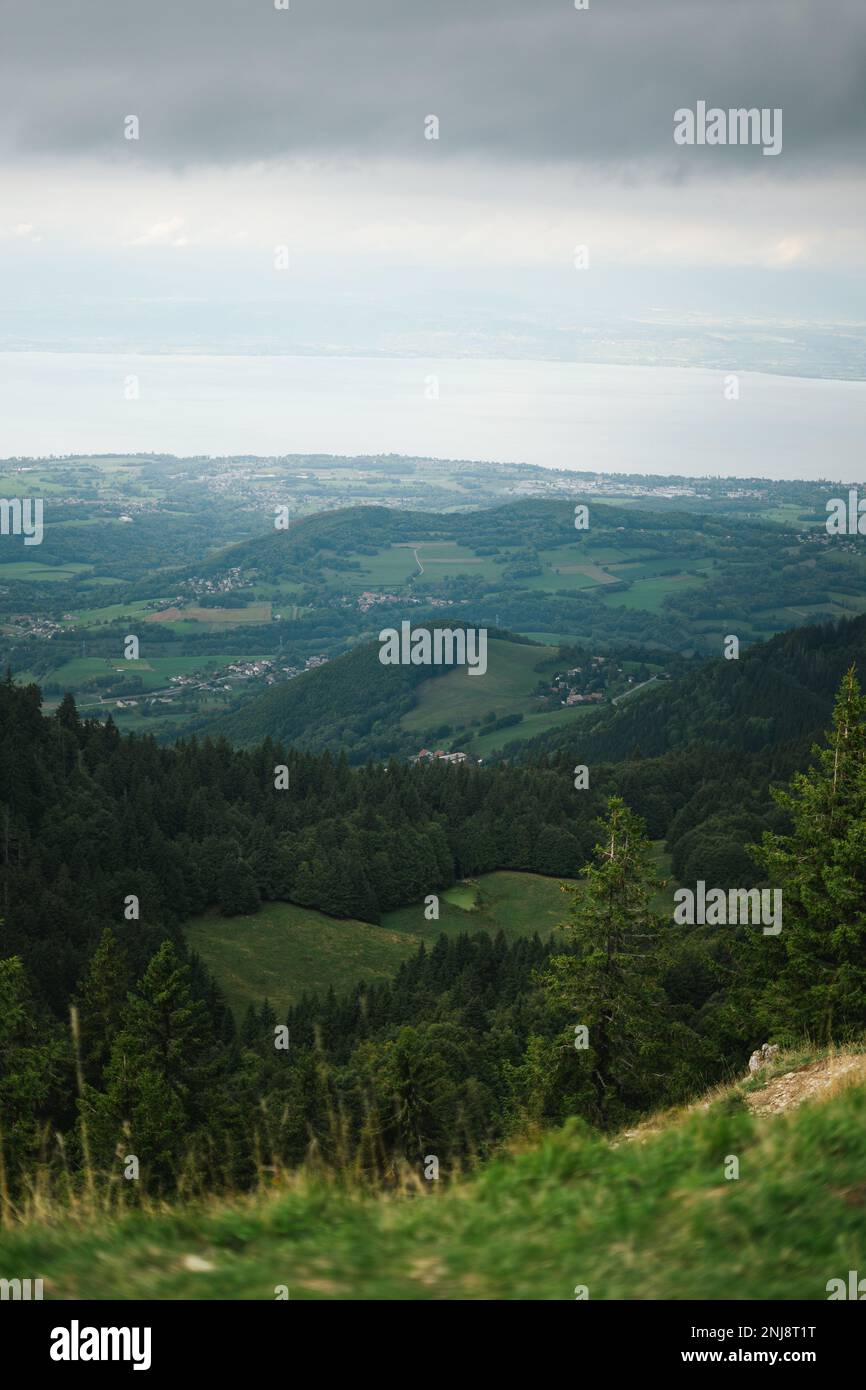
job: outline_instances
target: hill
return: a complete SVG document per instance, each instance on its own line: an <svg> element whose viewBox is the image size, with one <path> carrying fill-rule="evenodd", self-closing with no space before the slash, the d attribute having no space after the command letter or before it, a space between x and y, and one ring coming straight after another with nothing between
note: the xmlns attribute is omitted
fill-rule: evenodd
<svg viewBox="0 0 866 1390"><path fill-rule="evenodd" d="M866 610L866 561L850 547L836 546L815 521L739 519L691 510L658 510L591 500L589 528L576 531L573 501L531 498L469 512L435 512L368 506L317 514L211 555L202 572L215 578L231 574L253 597L291 603L303 621L285 626L285 637L296 641L306 629L352 640L369 634L371 610L405 617L405 602L447 604L450 616L477 625L503 626L515 632L551 634L559 640L636 643L660 650L714 654L733 625L744 646L805 622L856 615Z"/></svg>
<svg viewBox="0 0 866 1390"><path fill-rule="evenodd" d="M192 535L177 536L188 512L147 518L147 536L161 562L143 562L140 537L116 525L129 544L127 557L119 534L112 543L111 573L89 574L93 565L58 567L69 547L51 550L52 565L2 565L8 622L0 621L0 640L19 679L40 681L51 700L72 691L80 704L104 717L110 709L121 728L156 734L162 742L203 727L302 672L312 659L339 657L407 617L458 623L532 637L550 646L585 644L605 654L627 645L672 658L715 657L732 627L745 648L794 625L856 615L866 610L866 561L854 545L827 535L810 505L735 517L736 499L717 497L667 499L635 496L612 502L588 492L589 528L576 530L572 496L520 497L495 505L482 487L473 510L451 510L439 490L412 495L429 506L357 505L300 516L293 509L287 531L268 527L260 512L234 517L224 501L208 525L200 515ZM132 667L120 658L131 625L141 640L141 661ZM525 734L551 731L559 722L538 714ZM484 736L480 756L501 750L503 740ZM45 539L49 550L63 534L61 521ZM433 498L446 510L429 510Z"/></svg>
<svg viewBox="0 0 866 1390"><path fill-rule="evenodd" d="M424 744L470 750L472 756L487 756L512 738L514 725L525 723L528 731L540 731L554 723L568 727L588 712L584 705L547 713L536 690L544 675L551 679L560 657L560 648L531 643L526 637L489 629L485 675L473 678L465 667L383 665L379 659L380 643L368 643L291 681L271 688L230 713L213 718L201 731L227 737L236 745L249 746L269 737L311 752L344 751L350 763L415 754ZM413 628L443 626L419 621ZM447 626L457 628L464 625L448 620Z"/></svg>
<svg viewBox="0 0 866 1390"><path fill-rule="evenodd" d="M581 734L581 750L592 761L619 761L629 759L637 746L642 757L657 757L701 741L753 756L768 748L805 752L827 723L835 693L843 675L852 664L866 671L866 615L857 618L790 630L742 652L738 660L717 659L643 694L640 699L604 709ZM530 747L534 754L557 752L565 743L556 729L534 740Z"/></svg>
<svg viewBox="0 0 866 1390"><path fill-rule="evenodd" d="M780 1057L772 1070L722 1087L686 1108L656 1117L644 1130L605 1139L572 1121L532 1146L498 1157L476 1176L435 1183L407 1172L404 1195L378 1195L321 1183L309 1174L269 1183L273 1189L236 1201L210 1201L116 1219L99 1204L70 1215L44 1208L37 1219L0 1235L2 1266L41 1272L47 1299L271 1299L286 1285L292 1300L574 1300L581 1285L590 1299L827 1300L827 1282L861 1266L866 1226L862 1176L866 1165L866 1093L862 1053L856 1049L845 1059L807 1052ZM782 1114L759 1104L787 1074L790 1103ZM825 1085L795 1087L803 1073L823 1075ZM727 1159L737 1155L740 1176L726 1180Z"/></svg>

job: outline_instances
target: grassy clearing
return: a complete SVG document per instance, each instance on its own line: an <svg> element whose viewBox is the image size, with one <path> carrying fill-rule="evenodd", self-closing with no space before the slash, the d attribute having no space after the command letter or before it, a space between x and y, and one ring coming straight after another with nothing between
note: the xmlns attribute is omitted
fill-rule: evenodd
<svg viewBox="0 0 866 1390"><path fill-rule="evenodd" d="M238 1018L250 1002L259 1005L266 996L278 1010L285 1010L305 992L348 989L361 980L370 982L393 977L402 962L414 954L422 938L429 944L443 933L450 936L479 931L504 934L509 941L536 932L544 939L568 918L569 903L559 885L573 881L508 870L478 876L439 893L439 921L426 920L423 902L414 903L384 915L378 927L352 919L342 920L290 903L268 903L255 914L226 918L213 911L195 918L185 928L189 942L215 976ZM653 898L653 910L670 917L673 909L673 884L668 882ZM670 860L660 841L652 847L659 879L670 878Z"/></svg>
<svg viewBox="0 0 866 1390"><path fill-rule="evenodd" d="M696 587L703 582L691 574L684 573L679 575L661 576L637 579L627 591L601 594L601 600L610 606L618 606L655 613L661 613L664 600L668 595L682 589ZM624 576L630 572L624 571Z"/></svg>
<svg viewBox="0 0 866 1390"><path fill-rule="evenodd" d="M477 557L471 549L453 542L421 541L416 544L398 543L382 548L374 555L355 555L347 558L359 560L362 572L333 571L333 581L342 588L363 590L372 588L397 589L407 588L413 578L422 576L435 580L463 574L489 579L497 578L502 567L492 557ZM416 552L421 569L416 561Z"/></svg>
<svg viewBox="0 0 866 1390"><path fill-rule="evenodd" d="M86 609L74 608L70 610L73 622L76 626L85 627L90 627L113 622L125 617L132 617L149 613L149 600L132 600L127 602Z"/></svg>
<svg viewBox="0 0 866 1390"><path fill-rule="evenodd" d="M267 623L271 620L271 602L258 602L249 604L242 608L189 606L182 609L173 608L149 615L145 621L175 628L184 624L194 623L221 628Z"/></svg>
<svg viewBox="0 0 866 1390"><path fill-rule="evenodd" d="M209 672L239 659L254 661L262 658L252 655L239 658L230 654L146 658L146 640L142 640L143 653L141 659L125 661L121 652L117 659L83 657L75 658L65 663L52 672L49 679L73 691L77 690L87 681L99 676L140 676L145 691L166 687L170 676L200 673L203 677Z"/></svg>
<svg viewBox="0 0 866 1390"><path fill-rule="evenodd" d="M498 718L507 714L536 712L539 707L532 693L542 676L534 669L539 662L556 658L557 649L522 645L497 639L489 639L487 671L482 675L471 675L465 666L427 680L418 687L416 706L401 719L401 727L406 730L425 731L444 723L464 725L474 717L482 718L493 710Z"/></svg>
<svg viewBox="0 0 866 1390"><path fill-rule="evenodd" d="M41 1218L0 1233L0 1268L6 1277L25 1271L43 1278L48 1299L274 1299L278 1286L287 1286L292 1300L574 1300L581 1286L591 1299L826 1300L828 1282L862 1266L866 1226L866 1088L855 1083L782 1114L754 1115L744 1106L739 1085L717 1091L698 1105L663 1117L629 1142L603 1139L574 1121L518 1152L501 1156L472 1177L427 1184L420 1161L400 1194L381 1196L303 1175L244 1199L194 1204L114 1218L79 1205L71 1211L43 1210ZM725 1178L728 1155L739 1161L739 1178Z"/></svg>
<svg viewBox="0 0 866 1390"><path fill-rule="evenodd" d="M278 1010L285 1009L305 992L348 989L360 980L371 982L394 976L402 961L415 954L421 939L432 943L441 932L450 935L477 931L502 932L510 939L535 932L545 936L563 920L567 906L559 889L559 880L531 874L505 871L485 875L440 893L440 920L427 921L422 902L385 914L379 927L352 919L342 921L291 903L269 903L256 914L226 918L212 912L194 919L186 927L187 939L219 981L236 1016L241 1015L249 1003L259 1004L267 996Z"/></svg>
<svg viewBox="0 0 866 1390"><path fill-rule="evenodd" d="M68 562L62 565L52 566L37 562L22 560L8 562L0 564L0 581L7 580L30 582L68 582L89 571L93 567L84 563Z"/></svg>
<svg viewBox="0 0 866 1390"><path fill-rule="evenodd" d="M593 705L563 707L559 710L530 713L518 724L489 734L478 733L467 749L473 757L485 758L503 749L516 738L523 739L534 737L555 728L559 728L580 722L593 710ZM579 747L580 732L576 728L575 738Z"/></svg>
<svg viewBox="0 0 866 1390"><path fill-rule="evenodd" d="M226 918L214 913L199 917L186 926L187 939L216 977L237 1017L241 1016L250 1002L258 1005L267 997L278 1010L284 1011L304 993L333 985L338 991L347 989L362 979L371 983L393 976L402 960L414 955L418 942L405 933L351 919L339 920L290 903L270 903L253 915Z"/></svg>

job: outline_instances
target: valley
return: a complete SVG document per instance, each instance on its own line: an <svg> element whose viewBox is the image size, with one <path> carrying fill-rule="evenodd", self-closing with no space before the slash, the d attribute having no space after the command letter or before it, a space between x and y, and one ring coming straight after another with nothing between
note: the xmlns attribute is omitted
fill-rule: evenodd
<svg viewBox="0 0 866 1390"><path fill-rule="evenodd" d="M44 543L18 555L23 538L5 537L0 555L0 659L20 680L40 682L49 709L69 690L88 713L168 740L228 716L227 729L245 726L244 707L272 687L300 678L317 662L337 660L401 620L474 623L555 646L591 644L593 655L635 648L644 664L654 658L666 669L712 657L733 622L744 645L788 626L866 611L866 565L854 542L821 530L828 485L760 482L736 488L724 480L621 478L609 484L592 473L567 474L526 466L383 459L194 460L136 456L0 463L0 490L13 497L42 488L45 496ZM525 739L582 716L571 708L541 709L512 667L530 658L503 648L486 697L453 677L430 682L395 723L394 753L413 754L409 735L451 727L457 739L439 733L451 752L474 730L473 757L497 756L513 737L474 726L475 717L521 718ZM575 532L570 519L574 494L586 497L592 518L588 531ZM140 637L141 661L123 662L123 641L130 631ZM288 507L289 530L275 530L268 512Z"/></svg>

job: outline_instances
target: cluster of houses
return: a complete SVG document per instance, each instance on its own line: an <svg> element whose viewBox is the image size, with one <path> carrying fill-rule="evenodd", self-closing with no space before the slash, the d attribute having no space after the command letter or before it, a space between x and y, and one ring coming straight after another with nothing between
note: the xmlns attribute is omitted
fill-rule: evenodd
<svg viewBox="0 0 866 1390"><path fill-rule="evenodd" d="M387 604L416 605L423 603L420 598L379 591L365 591L356 598L357 606L362 613L366 613L374 606ZM423 602L426 606L439 608L453 606L454 600L443 598L425 597Z"/></svg>
<svg viewBox="0 0 866 1390"><path fill-rule="evenodd" d="M293 678L309 670L328 663L329 658L323 655L315 655L306 659L303 667L288 665L278 666L274 660L265 658L242 660L228 664L224 671L216 671L204 679L200 673L186 673L169 677L169 684L179 688L195 687L230 690L229 680L245 680L262 679L269 685L276 683L281 674Z"/></svg>
<svg viewBox="0 0 866 1390"><path fill-rule="evenodd" d="M8 623L17 630L15 635L48 639L63 631L63 624L32 614L13 614L8 618Z"/></svg>
<svg viewBox="0 0 866 1390"><path fill-rule="evenodd" d="M183 583L181 587L190 590L196 596L231 592L243 588L250 587L250 581L243 578L241 567L231 567L222 578L211 578L199 576L194 576Z"/></svg>
<svg viewBox="0 0 866 1390"><path fill-rule="evenodd" d="M223 690L230 692L233 688L228 678L235 680L263 679L268 686L276 683L281 674L290 679L328 662L328 658L322 655L315 655L306 659L303 667L287 665L278 667L271 659L263 659L235 662L228 665L224 672L217 671L203 677L201 673L187 673L170 676L167 681L179 694L186 690L195 689L203 692ZM174 703L174 698L164 695L154 695L144 699L120 698L115 701L115 708L120 709L133 708L142 703L170 705Z"/></svg>
<svg viewBox="0 0 866 1390"><path fill-rule="evenodd" d="M396 604L402 601L399 595L391 593L372 591L365 591L357 597L357 607L363 613L368 612L372 607L383 604Z"/></svg>
<svg viewBox="0 0 866 1390"><path fill-rule="evenodd" d="M621 674L619 668L606 669L606 658L602 656L593 656L587 666L580 666L555 674L551 682L550 693L559 696L561 705L571 706L584 703L597 703L605 700L605 688L611 675Z"/></svg>
<svg viewBox="0 0 866 1390"><path fill-rule="evenodd" d="M452 752L448 753L441 750L433 751L422 747L417 754L409 759L410 763L415 764L426 762L432 763L438 761L454 764L460 764L468 761L468 755L464 752Z"/></svg>

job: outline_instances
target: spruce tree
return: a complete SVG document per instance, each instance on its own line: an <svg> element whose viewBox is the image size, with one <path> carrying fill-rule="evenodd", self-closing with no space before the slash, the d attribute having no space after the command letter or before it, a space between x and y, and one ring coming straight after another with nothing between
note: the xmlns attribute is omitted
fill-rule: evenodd
<svg viewBox="0 0 866 1390"><path fill-rule="evenodd" d="M786 789L773 788L773 797L790 819L790 833L765 832L760 846L751 847L756 860L765 870L773 886L782 888L782 932L766 951L780 967L763 992L763 1018L775 1037L787 1042L807 1034L821 1041L842 1038L866 1026L866 730L863 725L866 706L853 665L842 680L825 746L813 748L814 763L806 773L796 773Z"/></svg>
<svg viewBox="0 0 866 1390"><path fill-rule="evenodd" d="M571 1083L589 1117L600 1124L613 1123L623 1115L623 1102L652 1090L653 1060L661 1049L665 1027L665 1000L658 983L663 968L659 924L650 903L659 886L651 859L651 848L642 823L618 796L607 802L608 815L600 824L602 835L591 862L582 871L583 882L568 889L572 899L570 920L565 929L574 953L553 957L543 978L551 1004L567 1019L564 1045L569 1058L559 1084L564 1084L576 1057L579 1074ZM588 1047L575 1049L576 1027L588 1029Z"/></svg>
<svg viewBox="0 0 866 1390"><path fill-rule="evenodd" d="M128 960L113 931L106 927L81 985L78 1002L81 1027L81 1055L86 1079L97 1085L108 1060L113 1042L125 1018L130 973Z"/></svg>
<svg viewBox="0 0 866 1390"><path fill-rule="evenodd" d="M176 1179L180 1163L198 1126L207 1118L210 1131L216 1127L213 1112L216 1096L211 1085L219 1060L219 1051L204 1004L191 994L189 968L181 963L171 942L166 940L152 959L138 987L128 998L124 1027L116 1036L104 1077L104 1095L87 1089L81 1113L90 1120L97 1150L105 1163L115 1154L122 1135L126 1151L136 1154L153 1188L164 1189Z"/></svg>

